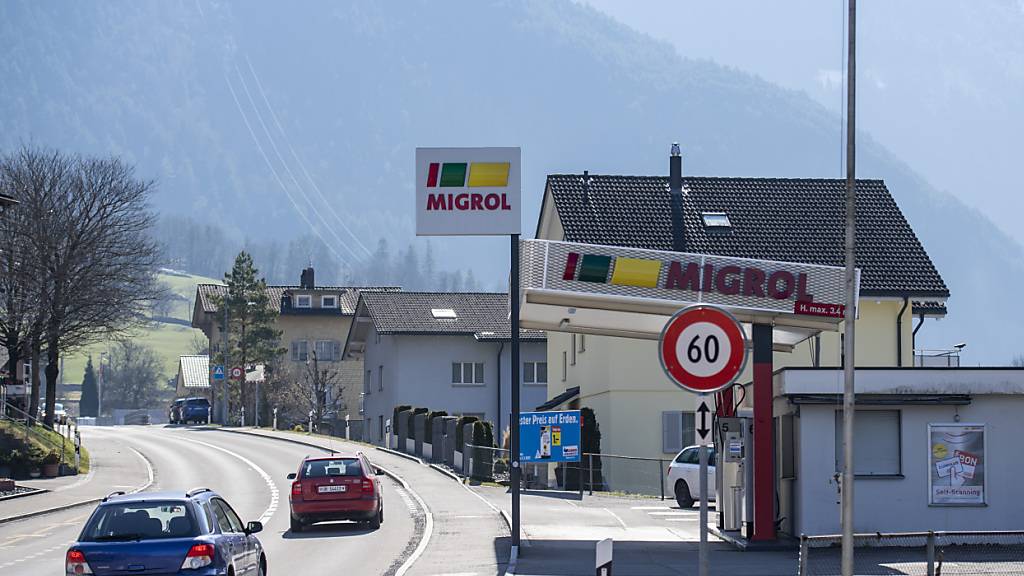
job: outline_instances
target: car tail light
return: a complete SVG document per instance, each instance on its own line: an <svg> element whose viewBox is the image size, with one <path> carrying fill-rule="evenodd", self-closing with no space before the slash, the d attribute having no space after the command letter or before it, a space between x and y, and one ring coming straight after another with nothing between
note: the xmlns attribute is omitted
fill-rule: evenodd
<svg viewBox="0 0 1024 576"><path fill-rule="evenodd" d="M196 569L212 565L215 551L213 544L194 544L187 554L185 559L181 567L181 570Z"/></svg>
<svg viewBox="0 0 1024 576"><path fill-rule="evenodd" d="M361 481L362 499L374 499L376 495L375 494L375 485L373 479L368 477L363 477Z"/></svg>
<svg viewBox="0 0 1024 576"><path fill-rule="evenodd" d="M297 481L292 483L291 492L292 496L302 496L302 486L301 482Z"/></svg>
<svg viewBox="0 0 1024 576"><path fill-rule="evenodd" d="M79 550L71 549L66 553L66 574L71 575L89 575L93 574L88 564L85 559L84 553Z"/></svg>

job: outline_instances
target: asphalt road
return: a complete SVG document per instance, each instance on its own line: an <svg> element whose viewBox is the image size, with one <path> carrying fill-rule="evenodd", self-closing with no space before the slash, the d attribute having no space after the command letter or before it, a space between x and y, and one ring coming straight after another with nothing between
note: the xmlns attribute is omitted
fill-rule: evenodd
<svg viewBox="0 0 1024 576"><path fill-rule="evenodd" d="M418 540L415 517L423 514L401 486L389 478L384 479L385 522L380 530L373 531L349 522L316 525L300 534L292 534L288 529L288 473L295 471L302 456L317 453L315 448L207 429L123 426L115 428L83 428L83 435L93 451L109 450L114 445L133 448L147 460L154 473L153 490L186 490L202 486L220 492L244 520L262 520L266 528L259 536L266 550L270 574L390 574L404 561ZM0 575L32 575L63 574L64 555L68 545L73 542L93 507L85 506L65 511L0 525ZM148 481L143 473L123 479L123 484L109 486L109 490L129 490Z"/></svg>

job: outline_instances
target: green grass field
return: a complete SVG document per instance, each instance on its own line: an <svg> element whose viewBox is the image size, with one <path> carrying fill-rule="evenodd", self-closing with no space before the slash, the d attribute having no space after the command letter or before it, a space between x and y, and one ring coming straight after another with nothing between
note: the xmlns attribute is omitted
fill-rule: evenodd
<svg viewBox="0 0 1024 576"><path fill-rule="evenodd" d="M139 343L152 347L162 359L164 380L176 376L179 355L193 353L193 341L198 338L205 344L205 338L201 331L176 324L159 322L137 328L126 335ZM160 273L159 277L179 299L174 305L169 315L187 321L191 319L192 307L197 283L221 283L216 280L200 276L170 274ZM99 353L109 349L114 342L96 344L67 356L64 360L64 381L68 383L81 383L88 356L92 354L94 365L98 363Z"/></svg>

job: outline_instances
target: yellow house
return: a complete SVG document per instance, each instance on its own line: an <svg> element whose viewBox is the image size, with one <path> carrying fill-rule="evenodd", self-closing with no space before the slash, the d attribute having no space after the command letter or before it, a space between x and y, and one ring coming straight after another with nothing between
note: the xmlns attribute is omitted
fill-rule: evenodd
<svg viewBox="0 0 1024 576"><path fill-rule="evenodd" d="M313 267L302 271L300 284L296 286L267 286L270 303L279 311L275 326L282 332L280 344L286 351L282 359L284 367L299 370L315 354L318 362L335 366L341 374L344 408L337 416L342 419L347 415L354 422L352 429L361 429L360 401L363 368L361 360L342 360L342 349L353 319L360 291L398 291L396 287L360 287L316 286ZM219 352L223 339L221 328L224 317L219 311L214 297L226 293L226 285L199 284L197 290L191 326L202 330L209 340L211 352Z"/></svg>
<svg viewBox="0 0 1024 576"><path fill-rule="evenodd" d="M536 234L537 239L843 267L845 180L682 177L679 156L677 177L574 174L548 176ZM553 331L548 334L549 398L558 398L558 406L593 408L602 432L602 453L669 460L684 446L694 443L695 396L676 387L661 371L656 341ZM926 318L944 317L948 288L882 181L861 179L858 185L858 213L856 265L861 271L859 311L856 334L856 365L860 367L907 367L915 365L914 334ZM841 323L837 332L823 332L785 351L774 352L774 369L797 366L838 367L842 364ZM753 395L749 385L736 395L748 407ZM752 365L749 361L739 383L752 382Z"/></svg>

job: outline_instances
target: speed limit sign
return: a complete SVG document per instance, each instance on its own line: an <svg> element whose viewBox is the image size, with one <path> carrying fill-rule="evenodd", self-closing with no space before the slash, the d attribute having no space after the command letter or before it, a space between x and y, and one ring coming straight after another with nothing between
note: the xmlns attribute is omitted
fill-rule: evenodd
<svg viewBox="0 0 1024 576"><path fill-rule="evenodd" d="M687 390L699 393L712 393L727 387L739 377L746 363L746 337L741 325L731 314L719 308L705 305L694 305L677 312L668 322L662 332L659 341L659 357L664 371L673 382Z"/></svg>

